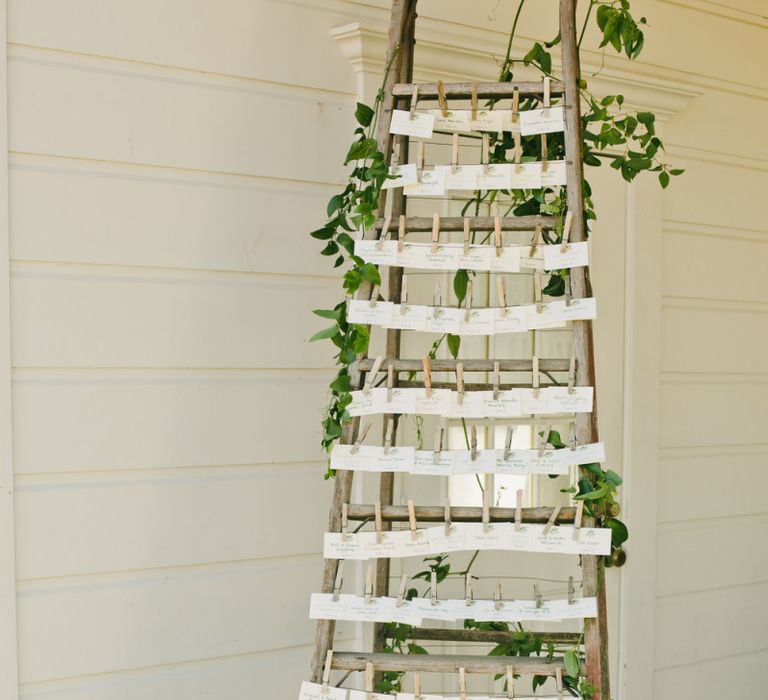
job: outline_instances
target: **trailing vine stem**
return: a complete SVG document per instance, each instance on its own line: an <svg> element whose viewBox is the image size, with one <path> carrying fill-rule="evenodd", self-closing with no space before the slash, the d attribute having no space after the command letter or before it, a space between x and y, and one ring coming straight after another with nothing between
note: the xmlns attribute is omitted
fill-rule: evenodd
<svg viewBox="0 0 768 700"><path fill-rule="evenodd" d="M369 348L368 327L347 323L346 299L354 295L362 284L381 285L378 268L355 255L352 233L369 231L374 224L382 186L389 176L386 158L373 137L380 114L384 85L397 51L388 66L372 107L357 103L355 137L343 163L354 165L345 188L328 201L326 223L309 235L326 243L320 254L335 258L333 267L347 266L343 276L345 299L331 309L316 309L313 313L334 323L314 335L310 341L329 339L337 349L338 372L329 386L330 399L322 421L322 446L328 453L341 435L344 424L351 420L347 409L351 401L350 365ZM623 95L609 95L599 99L589 91L587 81L580 77L578 86L585 107L582 114L584 166L599 167L605 159L629 183L641 172L655 172L663 189L684 170L670 167L663 158L664 144L656 133L655 116L651 111L625 111ZM612 531L613 555L603 558L607 567L620 559L621 547L629 536L626 526L618 518L619 508L616 496L622 477L598 464L580 465L583 476L574 485L560 490L585 503L585 512ZM610 48L634 61L643 50L646 18L634 19L630 0L590 0L576 46L580 50L593 16L600 35L599 50ZM508 215L550 215L559 221L554 230L544 234L545 243L559 243L567 204L563 187L531 190L477 192L466 202L461 215L471 211L478 217L482 206L494 207ZM500 82L512 81L517 64L538 70L542 75L553 77L550 49L560 43L560 34L550 41L536 41L523 58L511 58L514 39L526 0L519 0L499 74ZM525 630L520 624L512 631L506 623L477 623L467 619L465 628L511 631L511 641L492 649L491 654L520 655L554 655L554 645L548 644L545 652L542 636ZM591 698L596 690L580 675L578 643L564 652L566 686L584 698ZM387 625L386 651L401 653L428 653L409 638L409 625ZM424 559L429 567L411 578L428 580L434 570L439 581L450 575L468 575L478 556L476 551L465 570L452 574L447 554ZM491 163L506 163L515 143L510 133L492 134ZM447 333L433 342L428 354L433 359L444 342L453 358L459 357L461 337ZM569 270L554 271L543 293L553 298L564 295ZM537 136L523 137L523 162L542 160L541 141ZM453 290L459 307L466 297L471 271L458 270L453 279ZM566 157L563 135L552 134L547 140L547 158L551 161ZM590 184L585 178L585 235L597 215L592 201ZM401 673L384 673L378 692L400 691ZM558 431L550 431L545 440L556 449L565 448ZM536 107L534 98L521 100L520 110ZM545 681L544 677L534 677L534 690ZM420 592L411 587L407 595L414 598ZM470 440L464 423L464 438L468 445ZM325 478L335 475L329 467Z"/></svg>

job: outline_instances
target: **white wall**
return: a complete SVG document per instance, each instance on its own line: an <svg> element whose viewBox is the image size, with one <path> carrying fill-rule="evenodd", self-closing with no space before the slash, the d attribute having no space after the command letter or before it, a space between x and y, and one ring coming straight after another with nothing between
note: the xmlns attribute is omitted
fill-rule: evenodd
<svg viewBox="0 0 768 700"><path fill-rule="evenodd" d="M13 409L14 503L4 494L0 540L0 629L0 697L14 699L13 657L18 655L19 697L76 700L291 697L308 664L313 627L306 619L307 594L319 584L320 540L329 500L317 430L331 361L327 350L304 341L320 324L308 311L338 298L338 282L305 233L322 220L325 203L345 174L340 164L356 98L378 83L387 1L167 0L163 3L84 0L8 0L8 179L10 251L11 306L0 298L0 333L10 334L13 393L3 392L0 350L0 398ZM765 613L766 562L757 549L766 526L766 444L760 439L766 298L760 278L768 260L761 193L765 189L768 146L759 138L768 87L760 61L741 63L742 47L761 47L767 25L757 0L724 5L703 0L636 0L637 10L651 19L643 61L633 67L611 57L591 83L597 91L621 92L664 116L671 161L689 170L663 197L650 181L627 187L605 169L592 175L601 218L594 235L595 283L602 311L597 325L601 423L612 463L627 479L625 512L632 528L628 567L609 576L614 694L627 700L720 696L726 689L756 700L767 649L752 620ZM492 77L516 3L421 0L418 55L421 77ZM522 17L521 37L550 36L556 3L541 3ZM280 507L287 499L300 504L297 520ZM585 71L594 72L603 59L589 53ZM331 29L358 22L361 26L331 38ZM12 462L0 453L0 485ZM289 391L301 399L286 413ZM351 648L354 628L341 631Z"/></svg>

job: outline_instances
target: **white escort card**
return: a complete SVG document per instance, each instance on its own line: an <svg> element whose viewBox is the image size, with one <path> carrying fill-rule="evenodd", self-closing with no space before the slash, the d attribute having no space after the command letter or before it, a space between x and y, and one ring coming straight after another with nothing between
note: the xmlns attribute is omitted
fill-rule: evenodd
<svg viewBox="0 0 768 700"><path fill-rule="evenodd" d="M509 418L537 414L583 413L592 411L594 391L592 387L549 386L536 390L532 388L515 388L501 392L497 400L492 399L492 392L482 391L466 391L461 397L457 391L449 390L450 394L446 400L444 392L432 401L427 400L423 389L394 387L391 391L382 387L351 392L352 401L348 409L351 416L358 416L385 413L435 415L456 418L484 418L488 417ZM417 399L421 410L417 411Z"/></svg>
<svg viewBox="0 0 768 700"><path fill-rule="evenodd" d="M475 119L472 119L470 112L469 126L471 131L480 131L499 132L503 131L503 126L504 120L501 111L497 110L476 110Z"/></svg>
<svg viewBox="0 0 768 700"><path fill-rule="evenodd" d="M364 596L345 594L340 594L335 602L333 594L312 593L311 597L309 619L316 619L373 622L397 622L413 625L420 625L422 620L418 607L405 599L399 607L397 598L387 597L372 597L368 599Z"/></svg>
<svg viewBox="0 0 768 700"><path fill-rule="evenodd" d="M404 186L403 191L407 196L440 196L444 195L446 190L445 181L445 174L444 170L434 169L429 170L423 170L421 174L421 180L416 183Z"/></svg>
<svg viewBox="0 0 768 700"><path fill-rule="evenodd" d="M562 160L548 161L546 171L542 163L541 173L541 178L540 187L550 187L563 186L567 184L567 179L566 162Z"/></svg>
<svg viewBox="0 0 768 700"><path fill-rule="evenodd" d="M448 110L446 116L443 115L442 110L438 109L428 110L425 112L434 117L434 130L456 132L466 132L470 131L470 112L466 110Z"/></svg>
<svg viewBox="0 0 768 700"><path fill-rule="evenodd" d="M390 133L427 139L431 139L434 127L435 117L431 114L420 112L415 112L412 116L410 111L402 110L393 110L390 125Z"/></svg>
<svg viewBox="0 0 768 700"><path fill-rule="evenodd" d="M344 688L336 688L332 686L325 686L305 681L301 686L298 700L348 700L348 691Z"/></svg>
<svg viewBox="0 0 768 700"><path fill-rule="evenodd" d="M416 163L412 164L403 164L390 169L390 177L385 180L382 185L382 189L391 189L417 183L418 179Z"/></svg>
<svg viewBox="0 0 768 700"><path fill-rule="evenodd" d="M392 472L442 476L490 473L519 475L538 474L567 474L571 466L601 462L605 461L604 443L595 443L569 448L556 449L548 448L542 453L537 449L487 449L477 450L473 459L472 450L417 450L413 447L401 446L386 447L361 445L355 450L355 445L344 445L336 443L331 451L331 469L377 472ZM438 392L444 394L438 400L445 405L450 391L445 389L432 390L433 397ZM515 411L522 411L519 401L515 406L504 410L504 415L509 416ZM511 392L498 392L505 395Z"/></svg>
<svg viewBox="0 0 768 700"><path fill-rule="evenodd" d="M331 454L331 468L335 470L348 470L378 472L409 472L413 467L415 460L415 448L406 446L393 446L389 448L376 446L340 444L336 443L333 447Z"/></svg>
<svg viewBox="0 0 768 700"><path fill-rule="evenodd" d="M512 188L512 180L513 166L509 164L489 164L485 166L476 166L477 170L477 176L476 189L483 190L507 190Z"/></svg>
<svg viewBox="0 0 768 700"><path fill-rule="evenodd" d="M541 163L537 162L514 164L511 175L512 179L510 189L539 189L541 186Z"/></svg>
<svg viewBox="0 0 768 700"><path fill-rule="evenodd" d="M478 186L478 170L477 166L471 165L438 165L434 167L442 172L445 179L445 186L446 190L475 190Z"/></svg>
<svg viewBox="0 0 768 700"><path fill-rule="evenodd" d="M575 528L571 526L555 525L544 535L546 525L497 522L486 525L481 523L456 523L451 526L451 534L447 537L444 526L416 530L416 538L410 530L374 532L366 531L355 533L324 533L324 557L332 559L368 560L374 558L397 558L413 556L424 556L468 549L473 550L521 551L547 553L606 555L610 553L612 531L608 528Z"/></svg>
<svg viewBox="0 0 768 700"><path fill-rule="evenodd" d="M548 271L551 270L572 268L586 266L589 264L588 250L588 242L579 242L567 243L565 251L561 250L562 244L547 245L543 246L544 269Z"/></svg>
<svg viewBox="0 0 768 700"><path fill-rule="evenodd" d="M393 302L358 300L353 299L349 301L349 305L347 315L348 322L353 323L369 325L383 325L390 322L392 315Z"/></svg>
<svg viewBox="0 0 768 700"><path fill-rule="evenodd" d="M564 114L564 109L562 106L528 110L520 111L520 131L523 136L564 131L565 127Z"/></svg>
<svg viewBox="0 0 768 700"><path fill-rule="evenodd" d="M354 241L354 254L368 262L378 265L394 266L398 264L398 245L397 241L383 240L361 240Z"/></svg>
<svg viewBox="0 0 768 700"><path fill-rule="evenodd" d="M394 328L404 330L425 330L427 325L427 318L432 308L424 305L402 304L398 304L393 306L392 314L390 320L382 325L385 328Z"/></svg>
<svg viewBox="0 0 768 700"><path fill-rule="evenodd" d="M456 270L459 266L459 260L462 249L455 245L441 244L434 246L430 243L406 243L398 254L398 265L411 268L438 270Z"/></svg>

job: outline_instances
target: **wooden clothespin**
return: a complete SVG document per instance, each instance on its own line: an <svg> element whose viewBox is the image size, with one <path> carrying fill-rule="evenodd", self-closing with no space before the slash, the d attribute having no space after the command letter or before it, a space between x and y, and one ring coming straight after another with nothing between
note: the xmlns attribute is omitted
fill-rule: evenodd
<svg viewBox="0 0 768 700"><path fill-rule="evenodd" d="M569 244L569 240L570 232L572 224L573 216L573 211L567 211L564 223L560 250L561 254L566 252Z"/></svg>
<svg viewBox="0 0 768 700"><path fill-rule="evenodd" d="M578 500L576 507L576 511L574 519L574 523L573 536L574 540L579 541L582 524L584 507L584 500Z"/></svg>
<svg viewBox="0 0 768 700"><path fill-rule="evenodd" d="M371 427L372 424L369 422L365 424L365 425L360 432L350 451L353 455L357 453Z"/></svg>
<svg viewBox="0 0 768 700"><path fill-rule="evenodd" d="M458 167L459 155L459 135L456 131L452 136L451 157L451 172L455 173Z"/></svg>
<svg viewBox="0 0 768 700"><path fill-rule="evenodd" d="M535 603L537 610L543 606L543 602L542 597L538 583L534 583L534 597Z"/></svg>
<svg viewBox="0 0 768 700"><path fill-rule="evenodd" d="M422 364L424 377L425 393L427 398L431 398L432 394L431 377L431 360L429 356L425 356L422 360Z"/></svg>
<svg viewBox="0 0 768 700"><path fill-rule="evenodd" d="M469 279L467 283L467 288L465 296L465 314L464 316L465 322L469 322L471 317L472 302L473 294L473 282Z"/></svg>
<svg viewBox="0 0 768 700"><path fill-rule="evenodd" d="M463 405L464 397L464 384L463 363L457 363L455 368L457 387L457 400L459 405Z"/></svg>
<svg viewBox="0 0 768 700"><path fill-rule="evenodd" d="M390 451L393 444L394 432L394 419L390 416L387 421L387 426L385 434L383 449L384 455L388 455Z"/></svg>
<svg viewBox="0 0 768 700"><path fill-rule="evenodd" d="M512 103L512 107L511 122L515 123L519 122L519 107L520 95L519 90L516 86L513 90Z"/></svg>
<svg viewBox="0 0 768 700"><path fill-rule="evenodd" d="M431 253L435 255L438 251L438 248L440 232L440 215L437 213L433 213L433 220L431 242Z"/></svg>
<svg viewBox="0 0 768 700"><path fill-rule="evenodd" d="M414 700L418 700L422 697L421 686L421 674L418 672L414 674Z"/></svg>
<svg viewBox="0 0 768 700"><path fill-rule="evenodd" d="M517 132L513 134L514 142L514 170L516 174L520 173L522 169L522 138L521 133Z"/></svg>
<svg viewBox="0 0 768 700"><path fill-rule="evenodd" d="M375 519L376 541L377 544L381 544L383 535L382 513L380 501L374 504Z"/></svg>
<svg viewBox="0 0 768 700"><path fill-rule="evenodd" d="M550 424L543 429L542 433L539 437L539 446L538 457L543 458L545 454L551 431L552 425Z"/></svg>
<svg viewBox="0 0 768 700"><path fill-rule="evenodd" d="M542 173L548 172L548 151L547 134L543 132L540 136L541 140L541 169Z"/></svg>
<svg viewBox="0 0 768 700"><path fill-rule="evenodd" d="M377 246L380 250L382 247L383 240L386 236L388 234L391 223L392 217L387 215L383 220L381 229L379 233L379 239L377 243Z"/></svg>
<svg viewBox="0 0 768 700"><path fill-rule="evenodd" d="M466 572L465 577L465 605L469 608L473 603L473 597L471 581L471 574Z"/></svg>
<svg viewBox="0 0 768 700"><path fill-rule="evenodd" d="M507 699L514 699L515 695L514 686L514 671L512 665L508 665L506 669L507 689Z"/></svg>
<svg viewBox="0 0 768 700"><path fill-rule="evenodd" d="M405 241L406 227L406 219L405 215L400 215L399 219L398 232L398 252L403 252L404 248Z"/></svg>
<svg viewBox="0 0 768 700"><path fill-rule="evenodd" d="M430 576L430 581L431 605L436 606L438 601L437 594L437 576L436 571L432 570Z"/></svg>
<svg viewBox="0 0 768 700"><path fill-rule="evenodd" d="M410 119L414 118L417 105L418 101L418 96L419 90L417 84L414 84L411 98L409 115Z"/></svg>
<svg viewBox="0 0 768 700"><path fill-rule="evenodd" d="M459 669L459 678L458 676L460 695L460 700L466 700L467 698L466 673L465 668L461 667Z"/></svg>
<svg viewBox="0 0 768 700"><path fill-rule="evenodd" d="M432 310L433 318L437 318L440 309L441 301L441 289L440 282L438 279L435 284L435 291L433 297L433 308Z"/></svg>
<svg viewBox="0 0 768 700"><path fill-rule="evenodd" d="M370 698L374 690L374 668L373 663L369 661L366 664L366 692Z"/></svg>
<svg viewBox="0 0 768 700"><path fill-rule="evenodd" d="M478 96L477 83L473 82L471 85L471 120L477 120L478 102Z"/></svg>
<svg viewBox="0 0 768 700"><path fill-rule="evenodd" d="M569 448L573 451L576 449L577 445L576 424L574 420L569 423Z"/></svg>
<svg viewBox="0 0 768 700"><path fill-rule="evenodd" d="M387 401L388 403L392 401L393 394L394 388L394 365L390 362L387 367Z"/></svg>
<svg viewBox="0 0 768 700"><path fill-rule="evenodd" d="M564 276L565 296L565 302L567 307L570 307L572 302L572 287L570 273L569 273Z"/></svg>
<svg viewBox="0 0 768 700"><path fill-rule="evenodd" d="M401 149L404 137L401 135L397 135L393 137L393 149L392 156L390 160L389 174L394 175L400 162Z"/></svg>
<svg viewBox="0 0 768 700"><path fill-rule="evenodd" d="M378 301L379 293L380 289L378 285L373 285L371 289L371 293L369 301L369 305L372 309L377 305Z"/></svg>
<svg viewBox="0 0 768 700"><path fill-rule="evenodd" d="M409 525L411 537L412 540L416 540L418 536L417 524L414 501L410 498L407 502L408 515L409 519Z"/></svg>
<svg viewBox="0 0 768 700"><path fill-rule="evenodd" d="M522 489L518 489L516 493L515 523L515 531L519 530L522 524L522 513L523 491Z"/></svg>
<svg viewBox="0 0 768 700"><path fill-rule="evenodd" d="M504 311L505 315L507 310L507 306L505 290L505 285L503 277L499 276L496 278L497 282L497 293L499 305Z"/></svg>
<svg viewBox="0 0 768 700"><path fill-rule="evenodd" d="M568 584L568 604L571 605L575 604L575 592L574 577L569 575Z"/></svg>
<svg viewBox="0 0 768 700"><path fill-rule="evenodd" d="M401 281L400 298L400 315L404 314L406 309L407 303L408 289L407 285L408 281L408 275L403 274Z"/></svg>
<svg viewBox="0 0 768 700"><path fill-rule="evenodd" d="M433 453L433 464L440 464L440 457L442 449L443 435L444 428L442 426L438 426L435 433Z"/></svg>
<svg viewBox="0 0 768 700"><path fill-rule="evenodd" d="M405 598L408 578L407 574L403 574L401 578L398 594L398 597L395 605L399 608L404 604Z"/></svg>
<svg viewBox="0 0 768 700"><path fill-rule="evenodd" d="M374 361L371 369L368 374L364 388L364 394L368 394L373 387L374 382L384 360L383 356L377 356Z"/></svg>
<svg viewBox="0 0 768 700"><path fill-rule="evenodd" d="M507 461L511 458L511 448L513 436L513 426L509 425L506 430L505 442L504 455L504 460Z"/></svg>
<svg viewBox="0 0 768 700"><path fill-rule="evenodd" d="M545 537L547 535L555 525L561 510L561 506L555 506L552 511L550 517L545 525L542 533Z"/></svg>
<svg viewBox="0 0 768 700"><path fill-rule="evenodd" d="M576 375L576 360L575 355L572 355L569 362L568 383L568 393L572 394L576 393L575 383Z"/></svg>
<svg viewBox="0 0 768 700"><path fill-rule="evenodd" d="M374 570L374 564L368 564L366 572L366 580L364 592L364 598L366 604L372 604L373 592Z"/></svg>
<svg viewBox="0 0 768 700"><path fill-rule="evenodd" d="M452 521L450 500L446 497L444 504L444 511L445 533L446 536L450 536L452 528Z"/></svg>
<svg viewBox="0 0 768 700"><path fill-rule="evenodd" d="M486 487L483 492L482 511L482 517L483 531L486 532L490 531L491 527L490 520L490 510L491 494L486 484Z"/></svg>
<svg viewBox="0 0 768 700"><path fill-rule="evenodd" d="M340 594L342 589L343 583L343 573L344 561L343 559L338 562L336 575L334 585L332 598L333 602L338 602Z"/></svg>
<svg viewBox="0 0 768 700"><path fill-rule="evenodd" d="M563 684L562 671L561 667L556 667L555 670L556 687L556 691L558 695L558 700L563 700Z"/></svg>
<svg viewBox="0 0 768 700"><path fill-rule="evenodd" d="M543 312L543 294L542 271L538 269L534 271L534 299L537 313L540 314Z"/></svg>
<svg viewBox="0 0 768 700"><path fill-rule="evenodd" d="M494 218L494 237L496 257L500 257L502 253L502 232L501 217L498 213Z"/></svg>
<svg viewBox="0 0 768 700"><path fill-rule="evenodd" d="M490 155L490 135L487 133L482 133L482 140L481 163L483 167L483 174L487 175L489 167Z"/></svg>
<svg viewBox="0 0 768 700"><path fill-rule="evenodd" d="M532 356L532 385L534 398L539 398L540 392L540 381L539 364L539 360L538 356Z"/></svg>
<svg viewBox="0 0 768 700"><path fill-rule="evenodd" d="M349 504L345 502L346 503L342 503L341 526L341 533L346 534L348 530L348 514Z"/></svg>
<svg viewBox="0 0 768 700"><path fill-rule="evenodd" d="M440 109L441 111L442 117L447 118L448 116L448 109L446 97L445 92L444 82L438 79L437 84L438 100Z"/></svg>
<svg viewBox="0 0 768 700"><path fill-rule="evenodd" d="M529 257L535 257L537 247L541 239L542 235L542 225L537 224L535 228L534 234L532 240L529 252Z"/></svg>
<svg viewBox="0 0 768 700"><path fill-rule="evenodd" d="M330 681L330 676L332 668L333 650L329 649L327 652L326 657L322 679L322 692L327 693L329 689Z"/></svg>
<svg viewBox="0 0 768 700"><path fill-rule="evenodd" d="M417 159L416 163L417 167L417 181L420 183L422 180L422 176L424 168L425 158L425 141L419 141L417 145Z"/></svg>
<svg viewBox="0 0 768 700"><path fill-rule="evenodd" d="M493 389L493 399L498 401L500 388L500 362L496 360L493 365L493 375L492 379Z"/></svg>
<svg viewBox="0 0 768 700"><path fill-rule="evenodd" d="M470 252L471 232L471 219L468 217L464 217L464 224L463 253L466 257Z"/></svg>
<svg viewBox="0 0 768 700"><path fill-rule="evenodd" d="M501 580L497 579L496 587L493 598L494 598L494 610L499 611L503 608L502 593Z"/></svg>
<svg viewBox="0 0 768 700"><path fill-rule="evenodd" d="M477 455L477 428L474 424L471 428L471 438L470 442L471 452L471 461L476 461Z"/></svg>

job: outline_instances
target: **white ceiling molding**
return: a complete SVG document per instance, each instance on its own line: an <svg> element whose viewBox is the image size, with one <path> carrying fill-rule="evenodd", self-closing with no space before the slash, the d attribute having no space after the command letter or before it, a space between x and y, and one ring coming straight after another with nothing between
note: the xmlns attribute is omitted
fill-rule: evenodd
<svg viewBox="0 0 768 700"><path fill-rule="evenodd" d="M451 80L494 80L506 48L502 33L474 27L461 26L459 32L455 26L422 17L419 21L419 38L417 42L416 81ZM703 89L671 75L675 72L668 69L657 70L650 66L612 58L601 67L602 56L586 53L582 68L590 90L599 97L609 94L624 94L628 108L655 112L659 119L665 120L683 110L690 100L705 93ZM370 100L374 95L384 69L387 33L384 27L358 23L354 23L332 29L331 34L358 75L360 96ZM512 56L521 56L531 44L532 39L520 38L514 42ZM523 79L537 74L522 68L518 74Z"/></svg>

